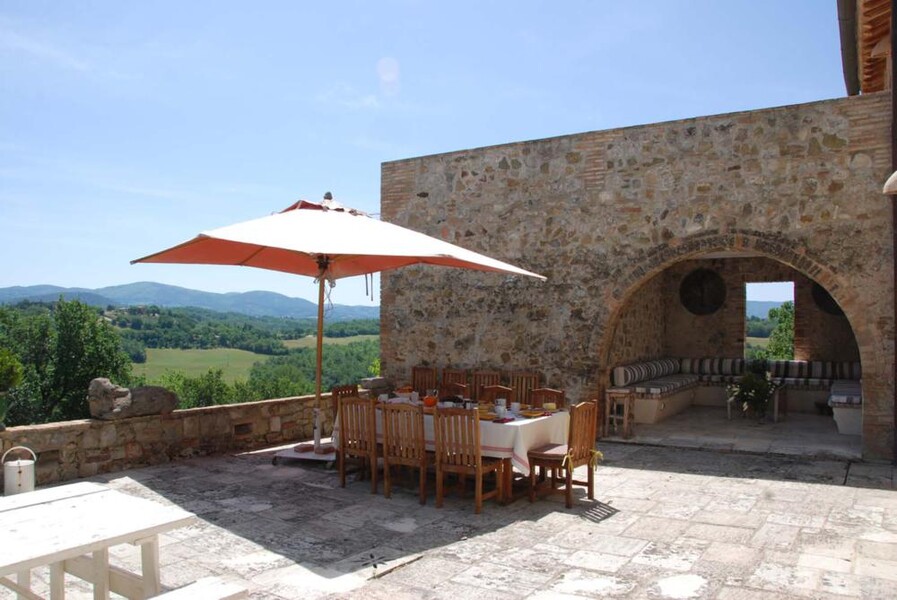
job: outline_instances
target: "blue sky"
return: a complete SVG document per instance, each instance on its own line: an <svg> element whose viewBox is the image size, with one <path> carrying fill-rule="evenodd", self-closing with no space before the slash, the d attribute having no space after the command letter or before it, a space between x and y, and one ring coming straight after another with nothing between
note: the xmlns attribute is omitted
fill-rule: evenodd
<svg viewBox="0 0 897 600"><path fill-rule="evenodd" d="M329 189L342 202L377 213L380 162L493 144L844 96L835 0L681 0L542 2L529 1L231 2L59 2L4 0L0 5L0 251L0 286L47 284L94 287L149 280L211 291L270 290L315 300L315 288L310 279L250 269L195 266L129 265L130 260L189 239L200 231L268 214L302 198L317 200ZM332 297L339 304L366 304L363 279L339 281Z"/></svg>

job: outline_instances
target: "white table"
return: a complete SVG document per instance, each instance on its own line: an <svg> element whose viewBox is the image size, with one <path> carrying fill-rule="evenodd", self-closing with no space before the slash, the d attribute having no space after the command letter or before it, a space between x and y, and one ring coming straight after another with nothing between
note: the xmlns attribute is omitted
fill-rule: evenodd
<svg viewBox="0 0 897 600"><path fill-rule="evenodd" d="M111 591L129 598L145 598L159 594L161 590L160 579L158 534L190 524L196 518L193 514L177 507L164 505L118 492L93 483L81 482L0 498L0 530L4 538L0 546L0 584L17 592L19 598L40 599L31 589L31 569L43 566L50 567L50 599L63 599L65 572L94 584L94 599L107 599ZM126 543L139 545L141 549L142 574L136 574L109 564L109 547Z"/></svg>

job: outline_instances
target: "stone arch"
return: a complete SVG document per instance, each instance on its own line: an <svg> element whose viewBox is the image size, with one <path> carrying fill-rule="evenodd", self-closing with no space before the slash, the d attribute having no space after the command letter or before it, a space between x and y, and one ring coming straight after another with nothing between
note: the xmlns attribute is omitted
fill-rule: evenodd
<svg viewBox="0 0 897 600"><path fill-rule="evenodd" d="M595 349L599 369L592 387L601 397L608 381L612 365L608 364L615 332L626 307L642 285L658 274L680 261L696 258L707 253L731 251L760 255L786 265L817 282L830 294L843 310L853 332L859 349L864 376L864 389L867 374L872 378L882 378L894 365L876 364L881 357L875 349L879 347L877 335L869 320L862 318L864 305L858 292L845 285L836 270L809 254L805 246L795 241L779 235L750 230L730 230L725 232L704 232L658 245L632 258L626 270L622 270L610 278L614 285L608 296L607 325L601 333Z"/></svg>

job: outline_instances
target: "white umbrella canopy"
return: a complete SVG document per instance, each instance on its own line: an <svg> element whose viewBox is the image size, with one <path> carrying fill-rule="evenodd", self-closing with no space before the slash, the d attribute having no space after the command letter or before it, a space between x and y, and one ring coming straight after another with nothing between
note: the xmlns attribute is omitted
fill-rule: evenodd
<svg viewBox="0 0 897 600"><path fill-rule="evenodd" d="M321 204L300 200L279 213L204 232L189 241L130 262L133 263L164 263L234 265L253 267L315 277L319 285L316 375L316 398L320 400L323 328L324 282L418 264L425 264L522 275L545 280L543 276L412 230L379 220L330 200L328 195Z"/></svg>

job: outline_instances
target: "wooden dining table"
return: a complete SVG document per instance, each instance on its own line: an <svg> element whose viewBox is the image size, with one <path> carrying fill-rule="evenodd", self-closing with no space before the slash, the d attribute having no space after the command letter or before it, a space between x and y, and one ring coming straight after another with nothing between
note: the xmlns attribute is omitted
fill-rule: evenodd
<svg viewBox="0 0 897 600"><path fill-rule="evenodd" d="M566 443L569 424L569 413L563 409L546 416L527 418L518 415L510 422L480 421L480 439L482 456L502 459L503 493L499 501L506 504L514 499L512 489L514 469L527 476L531 472L527 454L529 450L550 443ZM435 449L435 432L432 413L425 410L424 419L424 433L426 448L431 451ZM382 443L382 421L379 409L376 413L377 440ZM334 442L338 439L338 422L334 429Z"/></svg>
<svg viewBox="0 0 897 600"><path fill-rule="evenodd" d="M50 581L50 599L55 600L64 598L66 573L92 583L94 599L107 599L111 592L130 598L148 598L161 592L158 534L188 525L196 519L193 514L180 508L125 494L94 483L79 482L6 497L0 498L0 530L4 538L0 546L0 585L15 591L19 598L40 599L31 587L31 570L49 565ZM141 547L141 573L134 573L109 563L109 548L121 544L132 544Z"/></svg>

